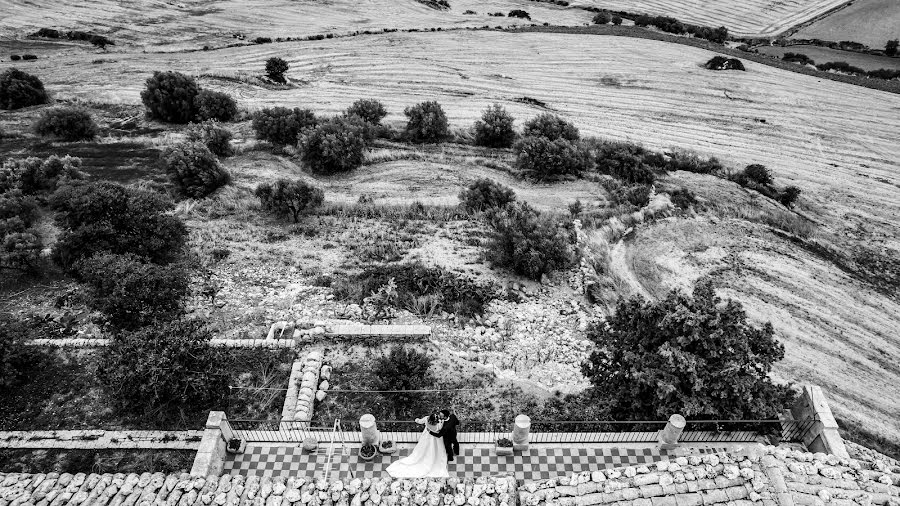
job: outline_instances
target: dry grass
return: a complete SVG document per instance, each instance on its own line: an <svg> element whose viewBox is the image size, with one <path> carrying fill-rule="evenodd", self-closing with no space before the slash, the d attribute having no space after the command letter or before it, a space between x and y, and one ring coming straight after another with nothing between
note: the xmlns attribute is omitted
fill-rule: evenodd
<svg viewBox="0 0 900 506"><path fill-rule="evenodd" d="M894 0L856 0L847 7L796 32L792 37L800 39L810 39L817 38L826 40L839 41L848 40L863 43L875 49L883 49L887 40L900 38L900 4Z"/></svg>

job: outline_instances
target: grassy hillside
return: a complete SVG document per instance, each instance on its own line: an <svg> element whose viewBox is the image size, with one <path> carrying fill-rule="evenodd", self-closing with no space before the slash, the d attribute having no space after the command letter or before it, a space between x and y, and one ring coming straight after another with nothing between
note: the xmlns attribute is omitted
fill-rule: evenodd
<svg viewBox="0 0 900 506"><path fill-rule="evenodd" d="M883 49L887 40L900 38L900 3L893 0L857 0L847 7L833 14L813 23L794 34L793 38L806 39L818 38L826 40L837 41L849 40L862 43L877 49Z"/></svg>

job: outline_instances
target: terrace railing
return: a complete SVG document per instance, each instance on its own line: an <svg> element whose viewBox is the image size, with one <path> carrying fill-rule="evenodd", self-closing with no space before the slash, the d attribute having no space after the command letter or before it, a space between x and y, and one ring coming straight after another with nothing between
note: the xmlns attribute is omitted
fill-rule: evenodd
<svg viewBox="0 0 900 506"><path fill-rule="evenodd" d="M658 432L666 426L666 421L531 421L529 442L534 444L623 443L655 443L658 439ZM775 436L783 442L803 442L803 436L815 426L816 420L697 420L688 422L679 440L688 443L719 442L753 442L764 436ZM343 420L331 426L316 425L309 422L279 421L227 420L235 436L249 442L302 442L307 436L321 442L339 440L346 444L358 444L362 441L358 421ZM512 430L512 422L480 421L462 421L458 431L458 439L462 444L492 443L500 438L509 437ZM412 443L417 441L425 428L412 421L383 420L375 422L383 438L399 443Z"/></svg>

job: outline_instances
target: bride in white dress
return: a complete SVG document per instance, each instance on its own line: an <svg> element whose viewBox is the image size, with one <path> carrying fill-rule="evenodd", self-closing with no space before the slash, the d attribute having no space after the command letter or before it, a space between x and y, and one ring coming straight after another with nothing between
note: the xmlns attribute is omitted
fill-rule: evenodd
<svg viewBox="0 0 900 506"><path fill-rule="evenodd" d="M416 419L417 423L426 425L417 444L408 456L392 463L385 471L393 478L419 478L426 477L449 478L447 455L442 438L434 436L430 432L439 432L443 423L439 421L436 413L426 417Z"/></svg>

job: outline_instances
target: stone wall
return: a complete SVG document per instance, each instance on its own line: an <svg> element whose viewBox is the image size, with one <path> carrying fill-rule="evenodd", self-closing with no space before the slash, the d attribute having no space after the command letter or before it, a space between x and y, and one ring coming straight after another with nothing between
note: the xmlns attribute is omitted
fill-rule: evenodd
<svg viewBox="0 0 900 506"><path fill-rule="evenodd" d="M282 421L308 421L312 420L314 405L320 386L320 376L323 366L323 353L319 349L310 352L302 362L298 361L294 363L289 381L282 413Z"/></svg>

